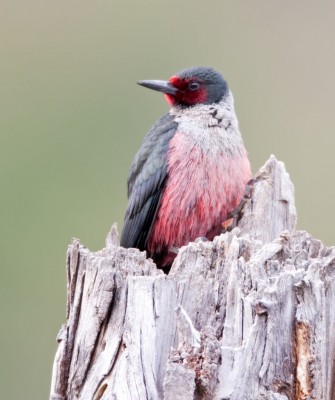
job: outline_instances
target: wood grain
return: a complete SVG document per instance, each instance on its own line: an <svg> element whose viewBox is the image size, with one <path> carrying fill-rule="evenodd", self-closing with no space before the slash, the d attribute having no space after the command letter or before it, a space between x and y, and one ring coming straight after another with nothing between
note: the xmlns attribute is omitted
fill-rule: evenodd
<svg viewBox="0 0 335 400"><path fill-rule="evenodd" d="M105 248L97 252L90 252L75 239L68 248L67 269L68 278L67 297L67 319L58 336L58 347L53 368L50 399L138 400L247 399L319 399L330 400L334 398L333 375L335 340L335 314L332 309L335 299L335 249L327 247L304 231L295 231L296 215L293 186L283 164L272 156L257 174L251 198L246 204L243 217L236 229L215 238L213 242L197 241L181 248L169 274L165 276L143 252L119 247L115 225L108 235Z"/></svg>

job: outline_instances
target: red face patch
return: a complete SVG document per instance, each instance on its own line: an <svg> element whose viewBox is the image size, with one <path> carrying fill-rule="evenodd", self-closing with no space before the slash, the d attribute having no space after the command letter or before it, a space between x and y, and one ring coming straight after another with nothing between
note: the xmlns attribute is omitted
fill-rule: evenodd
<svg viewBox="0 0 335 400"><path fill-rule="evenodd" d="M174 87L178 89L177 93L174 95L168 94L164 95L167 101L170 105L176 105L180 104L189 105L193 105L203 103L207 100L207 91L205 86L203 82L198 79L194 78L181 79L181 78L177 76L173 76L168 80ZM198 84L198 88L194 89L192 85L190 85L196 83Z"/></svg>

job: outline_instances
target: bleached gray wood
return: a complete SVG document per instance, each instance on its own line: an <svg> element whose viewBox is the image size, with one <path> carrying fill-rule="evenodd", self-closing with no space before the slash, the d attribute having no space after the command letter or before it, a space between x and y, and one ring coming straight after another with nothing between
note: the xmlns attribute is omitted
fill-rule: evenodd
<svg viewBox="0 0 335 400"><path fill-rule="evenodd" d="M50 399L138 400L263 399L281 400L308 399L330 400L335 398L334 377L335 343L335 316L332 308L335 303L335 249L327 247L304 231L295 231L296 217L293 186L283 165L272 156L259 171L251 198L245 206L244 215L237 228L215 238L213 242L196 241L181 249L168 276L164 275L144 254L134 249L125 250L119 246L115 225L108 235L105 248L98 252L90 252L76 240L69 246L67 263L68 283L67 319L58 336L59 344L53 367Z"/></svg>

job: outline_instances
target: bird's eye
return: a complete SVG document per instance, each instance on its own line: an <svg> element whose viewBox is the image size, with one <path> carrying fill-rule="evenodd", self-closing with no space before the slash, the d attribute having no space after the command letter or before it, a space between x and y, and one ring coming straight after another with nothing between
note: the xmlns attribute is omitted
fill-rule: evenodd
<svg viewBox="0 0 335 400"><path fill-rule="evenodd" d="M195 91L195 90L199 89L200 85L198 82L191 82L188 86L188 87L191 91Z"/></svg>

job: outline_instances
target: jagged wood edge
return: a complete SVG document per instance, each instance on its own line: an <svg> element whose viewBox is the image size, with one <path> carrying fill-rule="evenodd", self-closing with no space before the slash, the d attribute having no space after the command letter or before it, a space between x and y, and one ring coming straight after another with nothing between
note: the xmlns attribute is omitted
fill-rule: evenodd
<svg viewBox="0 0 335 400"><path fill-rule="evenodd" d="M318 282L315 292L323 290L326 282L329 292L328 303L333 300L334 284L333 273L334 249L327 248L304 232L294 232L296 218L292 185L282 163L272 157L259 172L252 199L245 208L245 214L237 229L215 239L213 243L193 243L182 249L168 277L164 276L144 254L132 249L126 250L119 247L114 227L107 239L107 247L100 252L91 253L76 241L68 248L68 289L67 324L60 330L59 347L55 358L51 394L52 399L92 398L97 399L109 398L120 386L113 375L114 371L128 368L124 356L128 355L136 366L141 365L134 380L137 392L132 394L133 398L158 398L171 399L178 395L180 399L207 398L240 398L244 385L236 386L232 375L244 364L238 363L238 354L248 355L248 339L255 338L258 329L271 326L270 321L276 317L276 306L269 300L268 281L272 273L277 286L290 278L284 286L295 311L283 326L293 327L289 347L290 351L289 370L295 371L274 384L273 380L266 381L268 372L265 361L271 365L271 348L266 348L260 360L261 368L255 371L257 380L265 383L260 385L258 395L268 398L323 398L333 392L332 380L334 344L334 318L328 314L328 325L317 325L308 313L310 302L305 290ZM136 346L126 348L128 338L142 340L141 336L135 335L131 324L146 324L139 314L132 321L127 313L134 301L140 301L136 291L144 289L142 298L153 299L154 318L169 322L158 325L165 340L172 340L173 350L159 342L158 348L164 350L157 360L149 358L153 349L147 348L147 354L136 354ZM278 272L279 256L291 242L301 252L307 252L301 262L307 264L297 270ZM217 296L221 296L218 311L207 310L202 319L195 312L196 295L202 294L205 301L212 288L209 284L204 290L204 283L209 280L217 283ZM161 362L159 366L160 382L153 380L145 364ZM249 329L231 325L239 314L250 323ZM328 336L327 347L320 341L314 344L315 332L321 337ZM176 333L165 338L164 329L171 327ZM195 299L188 302L182 300L186 293L191 293ZM256 377L251 368L244 389L248 389L248 380ZM316 349L322 350L323 357L319 361L315 353ZM228 301L233 299L241 306L231 307ZM269 275L263 267L269 265L273 270ZM88 332L91 326L95 327L93 337ZM236 369L228 367L233 360ZM229 377L230 384L225 383L225 376ZM319 300L326 301L321 292ZM93 300L94 307L86 307ZM233 268L226 268L231 261ZM85 316L85 309L92 311ZM99 313L91 313L97 307Z"/></svg>

